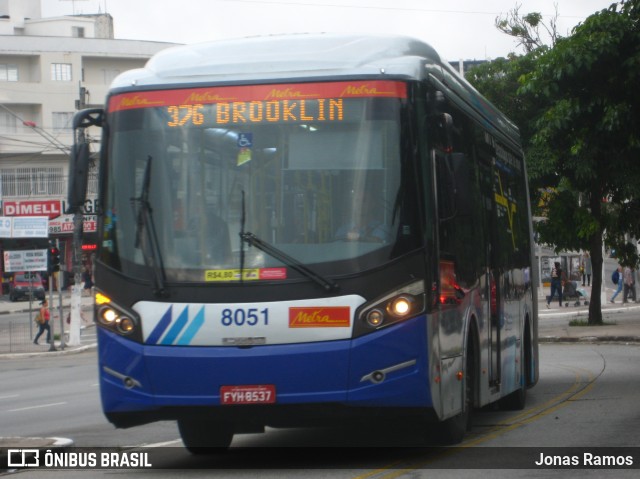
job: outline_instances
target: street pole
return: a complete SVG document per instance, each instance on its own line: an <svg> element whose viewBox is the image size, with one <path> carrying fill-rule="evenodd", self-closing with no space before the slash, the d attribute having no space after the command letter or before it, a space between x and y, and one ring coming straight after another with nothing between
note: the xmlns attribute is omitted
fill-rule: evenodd
<svg viewBox="0 0 640 479"><path fill-rule="evenodd" d="M74 284L72 287L71 302L70 306L69 345L77 346L80 345L80 328L82 319L81 312L82 278L81 248L82 242L83 216L83 212L76 212L73 219L74 227L72 246L72 266L74 274Z"/></svg>
<svg viewBox="0 0 640 479"><path fill-rule="evenodd" d="M605 288L606 281L605 266L605 256L606 258L605 243L603 239L602 244L602 272L601 291L600 290L601 297L601 306L606 305L608 301Z"/></svg>
<svg viewBox="0 0 640 479"><path fill-rule="evenodd" d="M56 281L58 293L58 307L59 315L61 320L60 325L61 323L61 329L64 333L64 327L63 316L64 318L63 306L62 287L60 279L62 275L61 272L63 271L61 268L61 271L57 272ZM64 342L64 334L63 337L63 348L66 346Z"/></svg>
<svg viewBox="0 0 640 479"><path fill-rule="evenodd" d="M52 303L53 289L53 282L52 273L49 273L49 279L48 277L49 287L49 299L48 303L49 315L50 321L49 319L50 334L51 338L49 351L56 351L54 335L55 323L53 319Z"/></svg>
<svg viewBox="0 0 640 479"><path fill-rule="evenodd" d="M538 256L538 260L537 264L538 268L538 299L544 298L545 294L544 293L542 279L542 246L536 243L536 245Z"/></svg>
<svg viewBox="0 0 640 479"><path fill-rule="evenodd" d="M59 271L54 273L56 276L56 283L58 294L58 298L59 306L58 308L60 320L60 337L61 335L60 343L60 347L63 351L66 346L65 342L64 331L64 320L62 302L62 294L60 282L60 271L62 271L62 267ZM60 252L60 244L59 239L56 239L56 247ZM50 281L54 280L50 276Z"/></svg>
<svg viewBox="0 0 640 479"><path fill-rule="evenodd" d="M73 231L72 250L72 266L74 274L74 284L72 287L70 310L70 328L69 345L77 346L80 345L80 327L82 319L81 312L82 282L82 267L81 254L84 213L84 208L79 208L74 212L73 223L74 227ZM84 129L78 132L80 142L84 142Z"/></svg>
<svg viewBox="0 0 640 479"><path fill-rule="evenodd" d="M33 326L33 306L32 308L33 300L33 280L30 275L30 280L29 301L29 317L30 333L30 337L34 339ZM15 278L15 274L14 272L14 276Z"/></svg>

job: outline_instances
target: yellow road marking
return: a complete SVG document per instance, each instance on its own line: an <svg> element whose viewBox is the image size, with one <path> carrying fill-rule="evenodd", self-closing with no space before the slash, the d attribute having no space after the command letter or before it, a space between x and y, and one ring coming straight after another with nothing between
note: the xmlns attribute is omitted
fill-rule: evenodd
<svg viewBox="0 0 640 479"><path fill-rule="evenodd" d="M595 384L594 375L590 372L580 368L563 368L574 371L574 382L569 388L545 402L526 410L499 423L478 438L468 440L453 448L449 448L435 456L401 469L391 470L396 466L403 463L401 459L383 467L354 477L353 479L364 479L383 474L377 479L393 479L420 468L429 463L455 453L460 449L472 447L496 438L505 433L544 417L565 406L568 400L580 398L591 390Z"/></svg>

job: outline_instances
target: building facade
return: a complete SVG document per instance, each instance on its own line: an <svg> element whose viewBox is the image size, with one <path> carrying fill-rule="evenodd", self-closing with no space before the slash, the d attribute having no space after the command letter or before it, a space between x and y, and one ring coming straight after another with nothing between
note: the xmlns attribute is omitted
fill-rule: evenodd
<svg viewBox="0 0 640 479"><path fill-rule="evenodd" d="M108 13L42 18L40 0L0 0L0 199L2 203L2 216L49 216L49 238L60 243L65 269L70 270L72 217L65 214L69 152L73 142L72 119L77 109L103 105L111 81L122 72L143 66L154 53L173 45L168 43L114 39L113 19ZM88 246L95 231L94 216L96 185L94 181L89 190L84 229ZM0 250L29 248L27 241L0 239Z"/></svg>

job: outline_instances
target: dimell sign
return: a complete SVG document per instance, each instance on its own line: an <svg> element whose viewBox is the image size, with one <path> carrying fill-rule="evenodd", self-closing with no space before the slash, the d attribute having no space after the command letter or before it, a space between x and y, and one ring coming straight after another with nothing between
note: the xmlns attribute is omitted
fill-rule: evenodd
<svg viewBox="0 0 640 479"><path fill-rule="evenodd" d="M58 217L62 214L61 204L60 200L44 200L36 201L32 200L26 201L13 201L7 200L3 202L4 216L45 216L51 219Z"/></svg>

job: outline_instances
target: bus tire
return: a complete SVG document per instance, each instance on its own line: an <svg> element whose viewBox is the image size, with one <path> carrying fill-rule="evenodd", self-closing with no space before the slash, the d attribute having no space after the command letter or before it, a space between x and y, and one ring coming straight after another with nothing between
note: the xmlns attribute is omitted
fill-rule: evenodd
<svg viewBox="0 0 640 479"><path fill-rule="evenodd" d="M463 409L461 413L440 423L439 432L439 436L443 444L457 444L463 441L466 433L470 427L475 395L477 391L477 373L476 362L475 343L471 335L468 342L465 366L464 377L465 382L463 390Z"/></svg>
<svg viewBox="0 0 640 479"><path fill-rule="evenodd" d="M214 454L225 452L229 447L232 441L234 433L232 424L205 420L194 418L178 419L178 427L181 438L185 447L190 453L195 455Z"/></svg>

